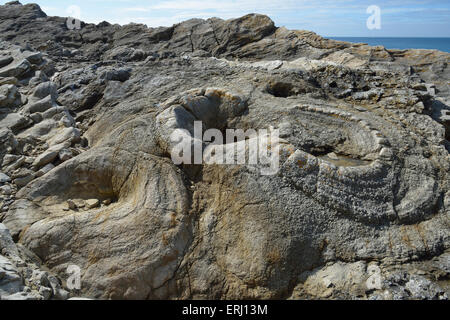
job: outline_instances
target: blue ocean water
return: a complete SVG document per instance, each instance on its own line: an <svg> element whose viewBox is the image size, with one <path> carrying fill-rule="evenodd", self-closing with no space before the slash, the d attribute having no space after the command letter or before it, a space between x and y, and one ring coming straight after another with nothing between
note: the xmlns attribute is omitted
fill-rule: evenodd
<svg viewBox="0 0 450 320"><path fill-rule="evenodd" d="M450 38L408 38L386 37L328 37L328 38L337 40L350 42L357 43L366 43L372 46L381 45L388 49L435 49L446 52L450 52Z"/></svg>

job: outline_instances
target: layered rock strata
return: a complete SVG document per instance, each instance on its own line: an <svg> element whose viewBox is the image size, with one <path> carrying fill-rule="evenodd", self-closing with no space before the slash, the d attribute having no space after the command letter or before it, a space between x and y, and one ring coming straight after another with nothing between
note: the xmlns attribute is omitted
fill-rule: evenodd
<svg viewBox="0 0 450 320"><path fill-rule="evenodd" d="M277 299L448 299L449 290L449 225L450 203L449 178L449 54L433 50L392 50L325 39L309 31L293 31L277 26L266 16L252 14L236 19L194 19L169 27L151 28L141 25L81 24L81 30L68 30L65 18L49 17L37 6L12 2L0 7L0 289L1 299L65 299L76 296L100 299ZM171 131L183 128L193 140L194 121L202 121L205 129L279 129L279 169L275 175L263 175L259 164L220 165L211 163L175 165L171 156ZM69 289L67 270L75 264L81 271L81 289ZM247 143L251 138L233 144Z"/></svg>

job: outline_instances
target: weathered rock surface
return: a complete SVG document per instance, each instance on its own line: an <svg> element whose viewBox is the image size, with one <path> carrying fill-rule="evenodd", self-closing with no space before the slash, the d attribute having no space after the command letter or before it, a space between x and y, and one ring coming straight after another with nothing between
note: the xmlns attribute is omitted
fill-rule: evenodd
<svg viewBox="0 0 450 320"><path fill-rule="evenodd" d="M46 300L51 298L56 299L67 299L69 293L63 289L58 279L53 275L47 271L41 270L42 266L39 258L27 249L20 245L15 244L8 230L5 225L0 223L0 300Z"/></svg>
<svg viewBox="0 0 450 320"><path fill-rule="evenodd" d="M280 29L266 16L252 14L236 19L194 19L166 28L148 28L142 25L83 24L80 30L67 30L64 18L46 16L38 6L12 2L0 7L0 222L0 298L66 299L70 296L106 299L268 298L389 299L448 299L450 270L449 112L449 54L432 50L392 50L325 39L311 32ZM201 120L205 129L261 129L276 128L280 130L280 167L276 175L262 175L263 165L174 165L171 156L173 130L182 129L194 145L194 123ZM67 269L75 264L81 271L81 289L72 291L67 287Z"/></svg>

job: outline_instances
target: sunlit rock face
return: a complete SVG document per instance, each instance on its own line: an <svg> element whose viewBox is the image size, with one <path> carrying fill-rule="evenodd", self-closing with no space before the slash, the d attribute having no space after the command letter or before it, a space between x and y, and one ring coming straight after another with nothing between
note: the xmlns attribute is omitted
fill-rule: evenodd
<svg viewBox="0 0 450 320"><path fill-rule="evenodd" d="M104 299L270 299L274 298L385 299L446 299L449 292L449 177L449 54L431 50L394 50L328 40L308 31L294 31L276 27L269 17L253 14L236 19L193 19L168 28L148 28L142 25L81 24L81 30L67 30L64 18L48 17L36 6L13 2L0 7L0 223L0 270L6 270L11 284L0 283L1 298L64 299L74 296ZM190 147L199 144L201 153L212 148L212 141L201 140L208 128L225 135L228 130L278 130L280 142L265 141L267 150L278 153L276 171L266 175L262 163L173 163L173 132L182 129ZM218 143L220 147L242 148L247 156L259 137L250 136ZM80 269L80 288L72 289L67 281L67 268L74 265ZM195 133L195 122L203 123L199 138Z"/></svg>

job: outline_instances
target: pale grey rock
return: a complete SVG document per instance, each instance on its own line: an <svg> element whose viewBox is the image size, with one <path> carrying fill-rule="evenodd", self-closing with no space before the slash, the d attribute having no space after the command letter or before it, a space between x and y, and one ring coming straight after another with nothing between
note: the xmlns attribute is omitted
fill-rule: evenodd
<svg viewBox="0 0 450 320"><path fill-rule="evenodd" d="M56 99L58 95L57 92L57 87L55 83L49 81L40 84L35 88L31 96L40 100L48 96L52 99Z"/></svg>
<svg viewBox="0 0 450 320"><path fill-rule="evenodd" d="M55 107L57 105L56 104L53 98L49 95L50 96L45 97L40 100L34 102L30 102L24 109L25 112L30 114L38 112L44 112L51 108Z"/></svg>
<svg viewBox="0 0 450 320"><path fill-rule="evenodd" d="M301 288L309 295L318 298L328 298L337 293L344 292L350 292L356 296L363 296L368 289L366 282L369 276L369 275L366 271L368 266L363 262L359 262L348 264L338 262L322 269L304 273L300 277L304 279Z"/></svg>
<svg viewBox="0 0 450 320"><path fill-rule="evenodd" d="M12 186L6 185L5 185L0 187L0 193L4 194L5 195L11 195L13 191L11 187Z"/></svg>
<svg viewBox="0 0 450 320"><path fill-rule="evenodd" d="M4 224L0 223L0 253L3 254L14 255L12 256L18 255L18 251L9 231Z"/></svg>
<svg viewBox="0 0 450 320"><path fill-rule="evenodd" d="M68 160L72 158L73 156L73 154L71 150L69 149L62 149L58 154L59 159L63 162Z"/></svg>
<svg viewBox="0 0 450 320"><path fill-rule="evenodd" d="M23 156L19 156L18 158L7 166L5 168L5 172L11 173L12 172L20 168L25 162L26 158ZM10 151L12 151L11 149Z"/></svg>
<svg viewBox="0 0 450 320"><path fill-rule="evenodd" d="M8 84L17 85L18 83L18 79L14 77L0 77L0 85Z"/></svg>
<svg viewBox="0 0 450 320"><path fill-rule="evenodd" d="M43 218L45 215L40 208L26 201L21 200L23 199L19 199L14 202L9 210L13 212L11 215L6 215L2 222L7 226L13 236L18 236L21 230L25 227ZM29 210L32 210L31 215L29 211Z"/></svg>
<svg viewBox="0 0 450 320"><path fill-rule="evenodd" d="M52 107L43 112L42 115L43 119L50 119L54 117L54 116L62 111L62 108L58 106L52 106Z"/></svg>
<svg viewBox="0 0 450 320"><path fill-rule="evenodd" d="M405 288L413 299L424 299L433 300L437 299L440 300L448 298L443 289L434 284L429 280L423 277L416 275L414 275L409 278L409 281L405 284Z"/></svg>
<svg viewBox="0 0 450 320"><path fill-rule="evenodd" d="M116 69L105 71L101 76L101 78L103 78L106 80L110 80L123 82L129 79L131 73L131 69L127 68L122 68L120 69Z"/></svg>
<svg viewBox="0 0 450 320"><path fill-rule="evenodd" d="M86 201L83 199L74 199L72 200L75 206L75 208L80 209L85 208L86 206Z"/></svg>
<svg viewBox="0 0 450 320"><path fill-rule="evenodd" d="M373 89L365 92L357 92L352 95L355 100L367 100L376 99L376 101L378 101L383 93L383 90L377 89Z"/></svg>
<svg viewBox="0 0 450 320"><path fill-rule="evenodd" d="M21 96L19 92L17 87L13 84L2 84L4 85L0 85L0 108L8 108L13 109L17 107L21 104Z"/></svg>
<svg viewBox="0 0 450 320"><path fill-rule="evenodd" d="M33 165L35 168L39 168L53 161L58 155L59 151L54 149L50 149L48 150L37 157L33 163Z"/></svg>
<svg viewBox="0 0 450 320"><path fill-rule="evenodd" d="M21 60L15 60L11 63L2 68L0 68L0 77L14 77L19 78L25 75L29 72L31 71L31 65L29 61L25 59Z"/></svg>
<svg viewBox="0 0 450 320"><path fill-rule="evenodd" d="M57 132L50 140L49 138L49 144L55 146L63 145L64 144L69 143L69 145L73 143L79 142L81 137L81 133L79 129L72 127L65 127Z"/></svg>
<svg viewBox="0 0 450 320"><path fill-rule="evenodd" d="M3 300L5 296L6 296L20 292L23 286L22 278L21 278L17 269L13 263L3 255L0 255L0 296Z"/></svg>
<svg viewBox="0 0 450 320"><path fill-rule="evenodd" d="M0 183L2 184L8 182L12 181L11 180L11 178L7 175L1 172L0 173Z"/></svg>
<svg viewBox="0 0 450 320"><path fill-rule="evenodd" d="M90 209L96 208L100 205L100 201L97 199L89 199L85 201L87 208Z"/></svg>
<svg viewBox="0 0 450 320"><path fill-rule="evenodd" d="M46 287L42 287L39 289L39 293L43 298L45 300L51 299L49 298L51 297L53 292L51 288Z"/></svg>
<svg viewBox="0 0 450 320"><path fill-rule="evenodd" d="M36 177L40 177L44 175L56 167L51 163L49 163L47 164L39 170L37 171L35 175Z"/></svg>
<svg viewBox="0 0 450 320"><path fill-rule="evenodd" d="M292 298L363 299L446 299L448 289L441 285L448 278L449 148L448 100L449 54L437 51L393 50L325 39L309 31L293 31L277 26L266 16L252 14L236 19L192 19L170 27L148 28L143 25L84 24L79 32L63 29L64 18L48 17L37 6L14 3L0 7L0 57L7 57L0 70L9 77L0 79L5 105L1 110L0 121L20 115L32 121L25 127L12 130L8 126L0 128L1 171L16 179L36 177L20 188L10 183L12 193L2 198L0 218L20 245L39 257L60 279L44 276L32 279L23 272L24 288L10 296L66 299L69 293L63 285L68 265L75 264L81 268L82 288L73 295L99 299L268 299ZM189 145L199 142L193 133L193 122L201 119L205 129L281 129L279 170L273 175L261 175L262 163L237 165L173 165L171 131L182 128ZM233 147L256 141L254 137L230 143ZM22 259L16 268L36 269ZM379 268L381 281L367 282ZM202 142L202 150L210 150L212 146Z"/></svg>
<svg viewBox="0 0 450 320"><path fill-rule="evenodd" d="M13 61L14 59L10 56L2 56L4 55L0 56L0 67L3 67L7 65Z"/></svg>
<svg viewBox="0 0 450 320"><path fill-rule="evenodd" d="M2 128L0 128L0 154L4 154L13 152L16 148L18 144L17 140L14 135L10 129Z"/></svg>
<svg viewBox="0 0 450 320"><path fill-rule="evenodd" d="M16 246L6 226L0 223L0 300L18 300L67 299L69 293L61 287L58 279L48 272L39 269L41 261L34 254L20 244Z"/></svg>
<svg viewBox="0 0 450 320"><path fill-rule="evenodd" d="M10 129L13 133L16 133L23 129L24 129L32 124L32 121L24 116L18 113L9 113L6 117L1 120L0 121L0 127L6 128Z"/></svg>
<svg viewBox="0 0 450 320"><path fill-rule="evenodd" d="M55 160L59 153L70 145L70 144L66 143L62 142L64 143L55 144L53 145L35 159L32 165L35 168L39 168L50 163Z"/></svg>
<svg viewBox="0 0 450 320"><path fill-rule="evenodd" d="M43 119L43 117L41 113L34 113L30 115L30 117L33 121L35 124L41 122Z"/></svg>
<svg viewBox="0 0 450 320"><path fill-rule="evenodd" d="M34 173L32 174L28 174L28 175L16 178L15 178L13 182L20 188L25 186L32 181L35 177Z"/></svg>

